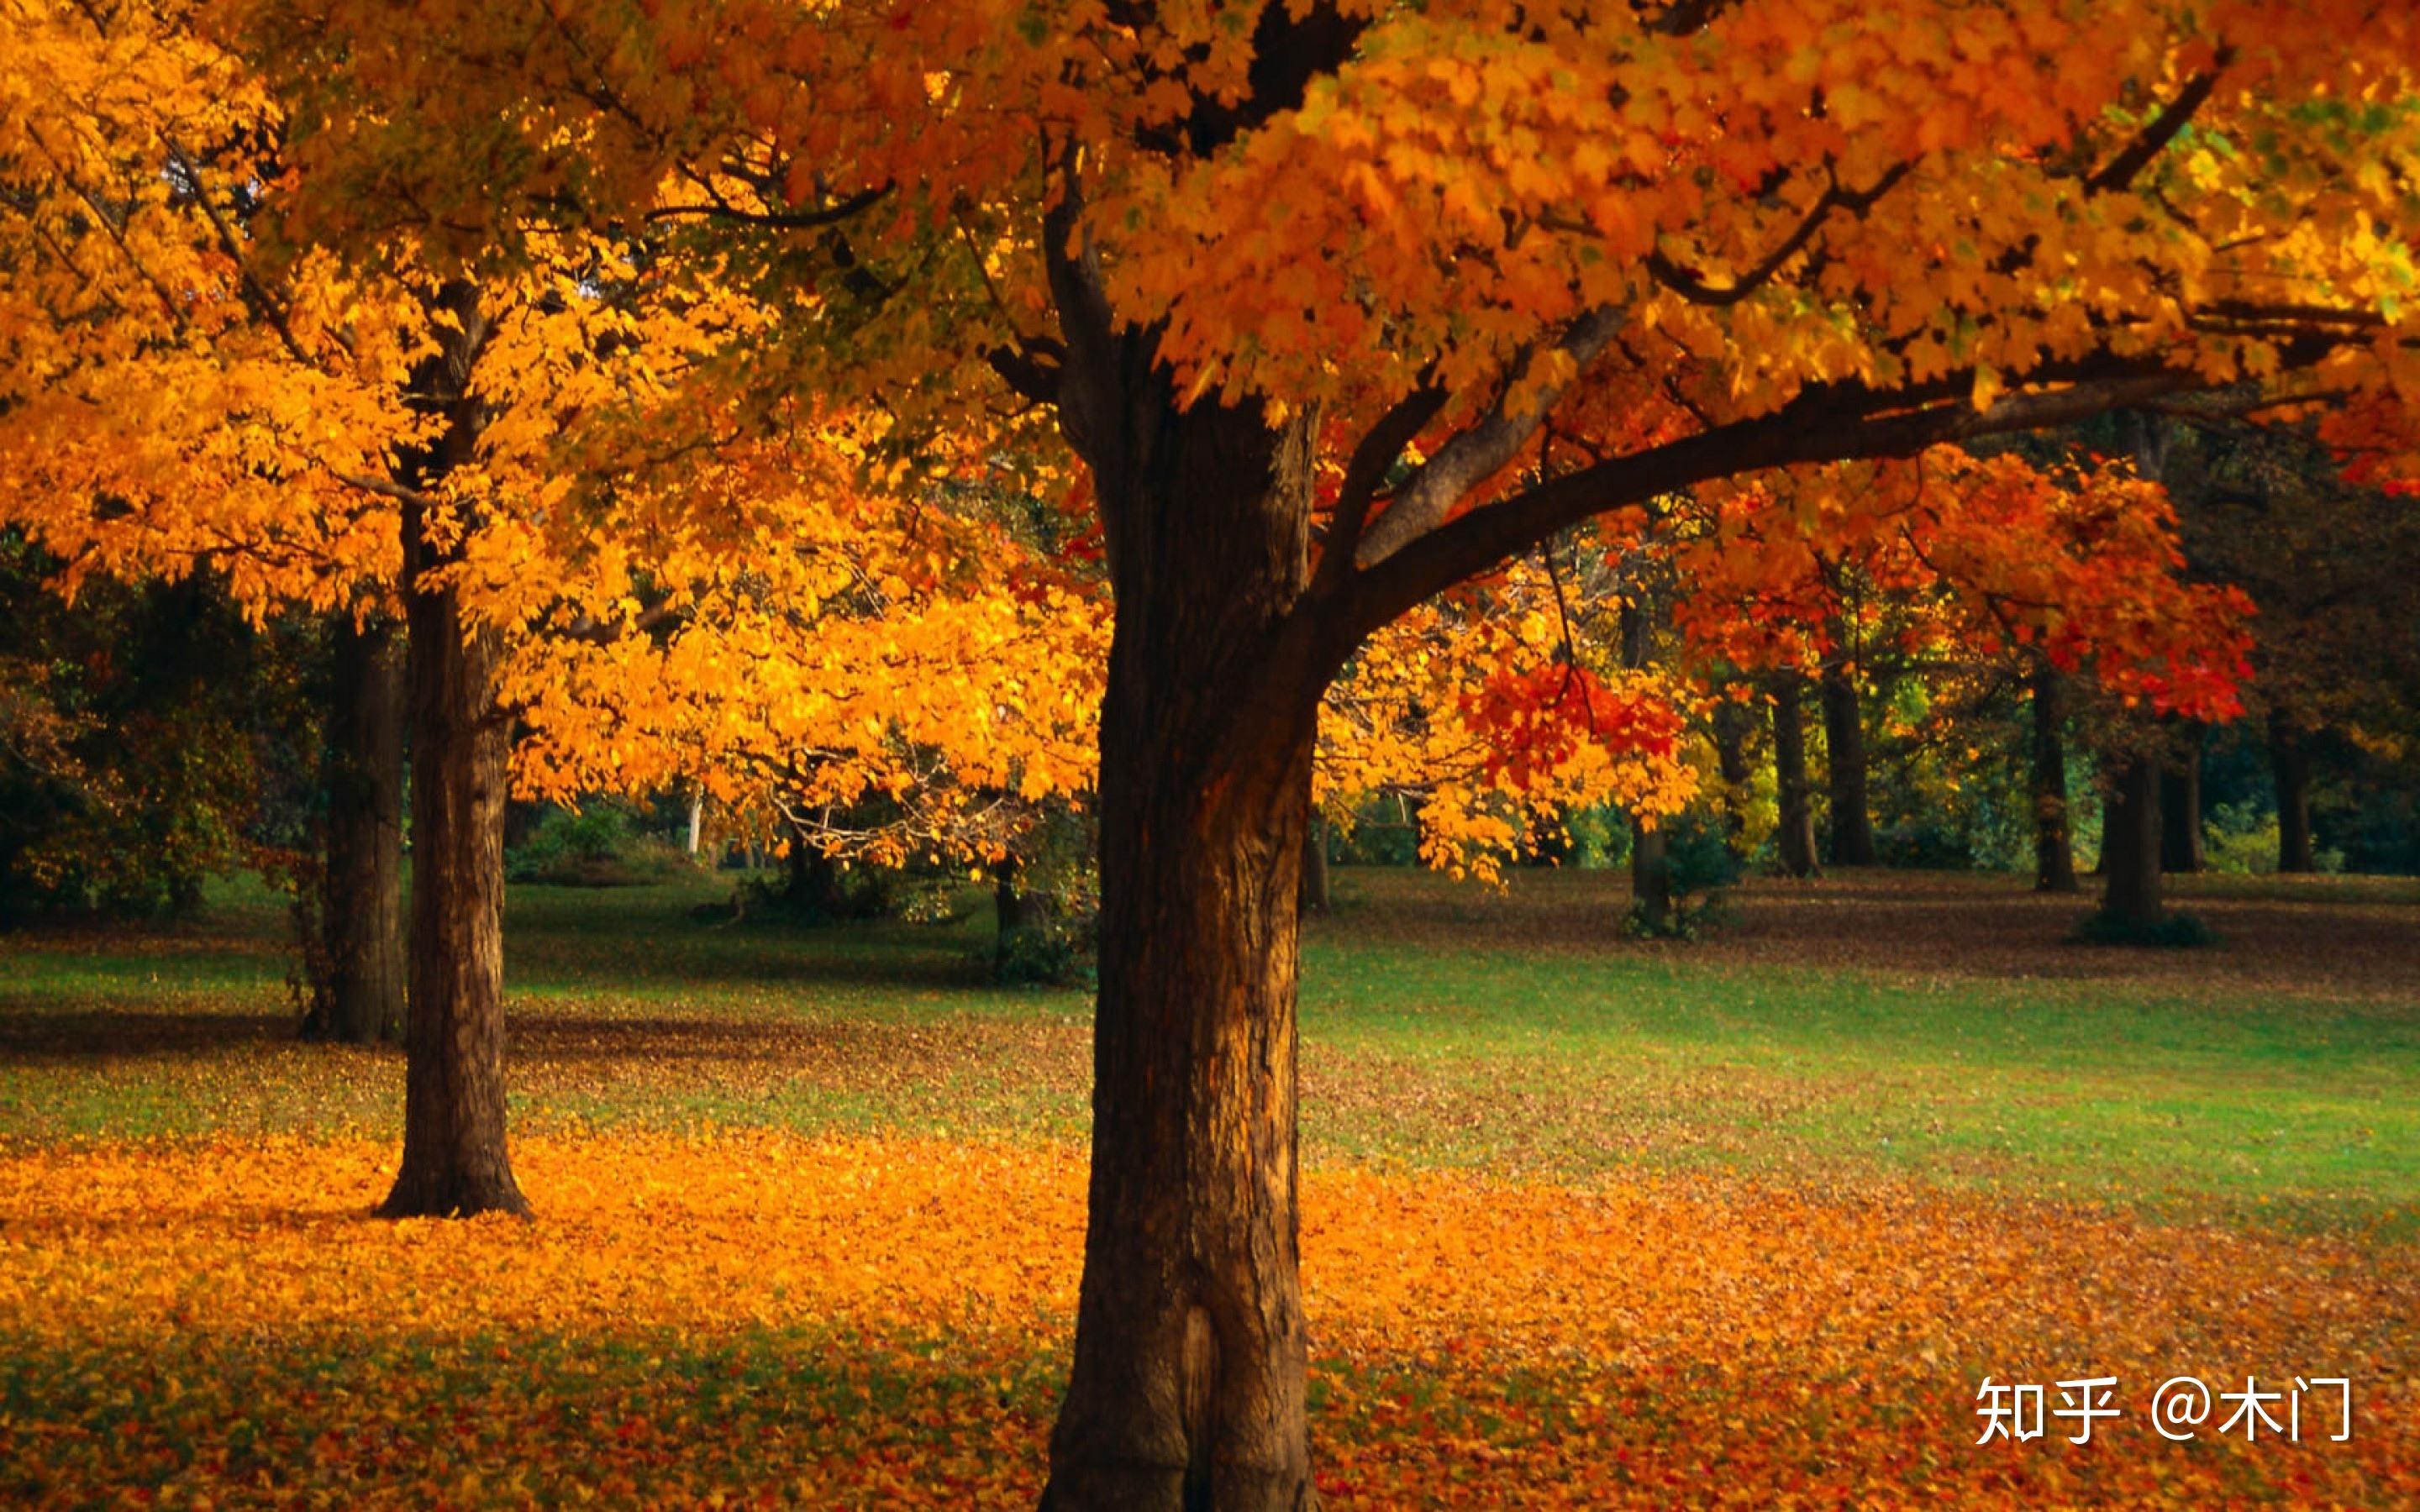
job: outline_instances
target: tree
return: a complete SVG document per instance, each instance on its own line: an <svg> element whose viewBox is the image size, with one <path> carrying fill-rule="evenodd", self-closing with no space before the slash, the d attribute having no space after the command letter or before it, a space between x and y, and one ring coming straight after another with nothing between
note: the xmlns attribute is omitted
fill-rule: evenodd
<svg viewBox="0 0 2420 1512"><path fill-rule="evenodd" d="M525 1211L504 1148L500 920L504 758L510 724L496 680L509 640L561 620L610 618L628 594L610 511L573 508L575 482L644 476L648 455L626 440L670 373L694 364L747 310L693 270L598 238L548 235L504 277L447 277L409 232L380 236L347 261L292 233L299 186L290 116L191 6L167 0L104 9L33 3L8 10L0 131L0 339L9 359L0 387L0 510L65 563L57 586L70 594L89 579L215 574L256 620L287 609L343 613L363 628L400 614L409 640L413 846L405 1160L384 1211L397 1214ZM382 908L392 857L332 863L330 880ZM390 987L330 1014L345 1023L382 1021ZM375 815L329 831L389 842L394 829ZM686 423L725 424L730 411L691 405Z"/></svg>
<svg viewBox="0 0 2420 1512"><path fill-rule="evenodd" d="M765 371L785 382L888 393L902 411L981 416L1007 390L1056 413L1100 517L1117 615L1100 724L1102 933L1089 1221L1073 1372L1052 1444L1048 1506L1299 1507L1311 1500L1295 1194L1296 899L1320 697L1368 638L1418 605L1577 524L1699 484L1796 462L1904 455L1935 442L2041 425L2196 387L2302 373L2376 395L2412 372L2403 307L2376 298L2407 272L2410 17L2331 0L1993 10L1918 0L1779 7L1181 5L996 8L984 5L559 8L510 6L457 11L443 44L358 0L264 8L337 220L411 205L432 239L508 253L522 205L622 222L673 205L748 232L766 275L807 291ZM2335 130L2350 100L2381 102L2357 131ZM2319 290L2288 304L2246 290Z"/></svg>
<svg viewBox="0 0 2420 1512"><path fill-rule="evenodd" d="M370 465L358 438L376 411L363 380L398 354L376 309L362 313L339 350L326 342L319 299L349 297L318 268L302 277L316 298L284 303L240 263L268 101L229 55L193 36L184 8L133 5L108 11L29 4L0 18L9 65L0 75L9 102L0 131L0 512L59 561L54 587L72 600L96 582L211 579L256 625L286 607L352 622L359 585L393 569L392 512L380 501L299 473L302 456L335 471ZM328 685L331 810L324 862L274 869L315 889L305 907L325 929L303 947L314 978L313 1026L344 1038L372 1038L400 1026L402 958L396 948L400 806L390 799L402 754L392 712L377 705L392 680L341 668Z"/></svg>
<svg viewBox="0 0 2420 1512"><path fill-rule="evenodd" d="M363 625L342 613L334 617L331 712L323 780L329 794L319 946L322 966L305 1019L305 1035L356 1043L400 1040L405 1021L407 961L402 929L405 726L408 686L405 644L398 626L383 617Z"/></svg>
<svg viewBox="0 0 2420 1512"><path fill-rule="evenodd" d="M307 693L318 649L314 636L256 631L210 579L135 584L94 580L70 606L52 587L59 563L9 531L0 530L0 622L9 628L0 661L0 928L39 914L145 918L190 914L210 877L249 866L272 873L293 871L308 829L307 766L287 757L313 746L317 724Z"/></svg>
<svg viewBox="0 0 2420 1512"><path fill-rule="evenodd" d="M2313 752L2329 732L2397 729L2420 690L2420 651L2409 630L2420 618L2420 508L2378 473L2379 456L2363 445L2331 446L2309 427L2257 427L2221 409L2187 411L2168 462L2183 510L2186 550L2198 572L2239 588L2255 602L2252 704L2265 715L2280 832L2280 870L2308 872L2317 864L2310 807Z"/></svg>

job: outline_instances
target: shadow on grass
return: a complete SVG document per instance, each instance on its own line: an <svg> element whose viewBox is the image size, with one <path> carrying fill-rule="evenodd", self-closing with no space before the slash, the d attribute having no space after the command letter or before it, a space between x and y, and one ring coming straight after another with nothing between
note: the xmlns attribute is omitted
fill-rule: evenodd
<svg viewBox="0 0 2420 1512"><path fill-rule="evenodd" d="M43 1000L0 995L0 1066L66 1065L110 1057L178 1057L195 1056L298 1038L295 1021L284 1014L158 1011L105 1009L59 1011Z"/></svg>

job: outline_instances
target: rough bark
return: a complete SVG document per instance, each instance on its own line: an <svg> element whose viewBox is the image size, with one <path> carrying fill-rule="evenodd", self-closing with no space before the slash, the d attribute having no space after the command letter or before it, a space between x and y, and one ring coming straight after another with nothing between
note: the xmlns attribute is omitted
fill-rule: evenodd
<svg viewBox="0 0 2420 1512"><path fill-rule="evenodd" d="M1298 912L1319 671L1276 632L1303 590L1310 498L1310 428L1301 421L1273 431L1257 413L1203 404L1179 415L1156 375L1130 378L1119 413L1062 409L1099 484L1118 609L1101 729L1100 842L1102 909L1089 1216L1071 1381L1052 1437L1046 1509L1301 1508L1312 1504L1305 1406L1307 1345L1297 1269L1295 986Z"/></svg>
<svg viewBox="0 0 2420 1512"><path fill-rule="evenodd" d="M1844 666L1836 664L1823 670L1821 691L1826 745L1830 831L1829 860L1833 865L1864 867L1878 864L1869 803L1867 757L1863 716L1854 673Z"/></svg>
<svg viewBox="0 0 2420 1512"><path fill-rule="evenodd" d="M496 675L502 642L495 629L469 623L458 594L431 575L448 560L428 538L417 494L404 508L407 626L409 636L412 852L405 1134L401 1167L380 1212L387 1216L469 1216L489 1211L528 1213L509 1164L505 1139L502 918L508 716L497 704ZM413 387L443 418L444 429L427 455L411 460L406 482L420 490L471 458L482 410L469 391L469 378L486 331L474 295L456 285L444 296L457 321L443 352L415 371Z"/></svg>
<svg viewBox="0 0 2420 1512"><path fill-rule="evenodd" d="M1326 843L1326 826L1324 819L1314 811L1307 825L1302 864L1300 897L1300 909L1306 915L1326 915L1331 907L1331 883Z"/></svg>
<svg viewBox="0 0 2420 1512"><path fill-rule="evenodd" d="M2157 762L2147 755L2128 758L2113 774L2107 802L2102 866L2104 879L2103 914L2130 925L2143 927L2158 924L2163 916L2160 856L2161 818Z"/></svg>
<svg viewBox="0 0 2420 1512"><path fill-rule="evenodd" d="M2171 873L2196 873L2204 868L2201 785L2203 730L2197 723L2188 728L2184 741L2163 765L2160 779L2162 870Z"/></svg>
<svg viewBox="0 0 2420 1512"><path fill-rule="evenodd" d="M2035 889L2041 892L2072 893L2080 890L2073 859L2066 765L2065 732L2067 691L2063 675L2046 660L2038 661L2029 680L2032 724L2031 763L2031 795L2034 812L2037 868Z"/></svg>
<svg viewBox="0 0 2420 1512"><path fill-rule="evenodd" d="M404 763L408 693L404 635L397 624L381 618L358 625L347 615L336 625L325 773L329 805L321 893L319 975L303 1027L306 1037L358 1044L400 1040L404 1031L407 974L403 905L402 850Z"/></svg>
<svg viewBox="0 0 2420 1512"><path fill-rule="evenodd" d="M2307 734L2282 715L2273 715L2269 722L2269 743L2279 825L2278 871L2288 873L2309 873L2317 871L2309 796L2310 768Z"/></svg>
<svg viewBox="0 0 2420 1512"><path fill-rule="evenodd" d="M1787 874L1797 877L1814 876L1817 867L1811 781L1807 767L1804 718L1804 676L1787 671L1774 680L1774 725L1778 817L1776 840L1781 866Z"/></svg>

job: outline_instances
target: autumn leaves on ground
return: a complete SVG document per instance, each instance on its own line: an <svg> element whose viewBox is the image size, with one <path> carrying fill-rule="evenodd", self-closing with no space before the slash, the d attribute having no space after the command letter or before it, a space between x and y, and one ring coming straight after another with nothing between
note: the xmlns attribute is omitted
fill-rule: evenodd
<svg viewBox="0 0 2420 1512"><path fill-rule="evenodd" d="M1716 940L1681 948L1620 943L1618 886L1603 873L1518 873L1503 895L1386 872L1349 872L1308 948L1304 1249L1319 1488L1328 1506L2141 1503L2410 1504L2420 1493L2420 897L2404 884L2202 882L2217 949L2149 956L2061 944L2073 905L2029 899L2000 879L1859 876L1751 886ZM516 1162L540 1219L381 1225L367 1215L393 1175L400 1056L300 1045L288 1034L274 912L235 897L181 933L15 938L0 965L0 1497L39 1505L1011 1504L1032 1500L1067 1353L1082 1219L1086 1007L1078 995L985 989L967 960L986 921L805 929L690 922L690 888L525 889L513 898ZM2274 1436L2164 1440L2147 1417L2150 1391L2171 1377L2353 1380L2354 1436ZM1998 1381L2116 1376L2117 1421L1979 1447L1976 1390Z"/></svg>

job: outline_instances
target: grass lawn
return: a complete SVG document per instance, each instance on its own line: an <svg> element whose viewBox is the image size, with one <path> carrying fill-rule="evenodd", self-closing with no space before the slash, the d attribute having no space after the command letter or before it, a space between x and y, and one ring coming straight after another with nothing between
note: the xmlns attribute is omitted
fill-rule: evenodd
<svg viewBox="0 0 2420 1512"><path fill-rule="evenodd" d="M1525 872L1501 894L1396 872L1343 872L1336 914L1311 928L1303 976L1305 1234L1322 1493L1333 1505L1668 1504L1729 1486L1743 1504L2333 1501L2410 1505L2420 1483L2420 886L2352 879L2188 879L2185 902L2219 933L2214 949L2147 953L2065 944L2082 906L1993 877L1863 874L1748 887L1709 940L1656 947L1620 940L1621 878ZM401 1057L297 1043L274 901L233 888L200 923L171 930L0 936L0 1497L101 1505L136 1488L178 1504L983 1504L1030 1498L1063 1352L1080 1227L1089 1005L1078 994L989 989L974 965L989 919L812 930L692 923L706 881L674 887L518 890L506 923L517 1160L540 1222L380 1226L362 1216L392 1168ZM2160 1379L2353 1375L2360 1414L2350 1444L2159 1439L2143 1410ZM1976 1444L1976 1382L2117 1373L2128 1416L2091 1443Z"/></svg>

